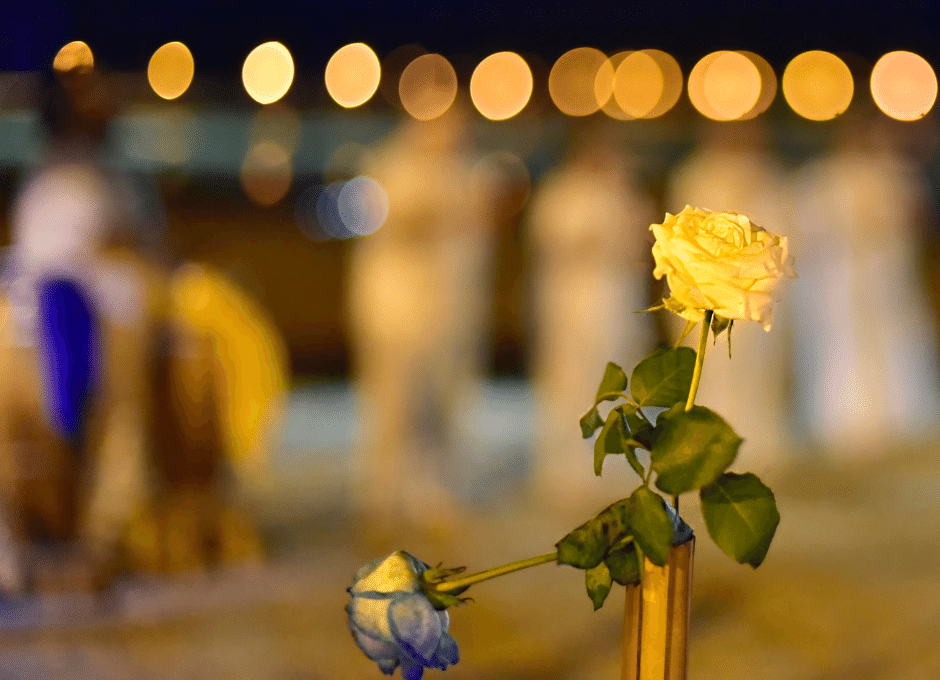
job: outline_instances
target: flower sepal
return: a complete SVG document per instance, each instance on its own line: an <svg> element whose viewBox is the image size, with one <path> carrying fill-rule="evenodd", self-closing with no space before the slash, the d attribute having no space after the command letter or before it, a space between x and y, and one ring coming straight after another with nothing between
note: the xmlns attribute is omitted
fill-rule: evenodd
<svg viewBox="0 0 940 680"><path fill-rule="evenodd" d="M438 586L446 582L446 580L464 572L467 567L446 568L439 564L424 571L421 575L421 588L425 596L438 611L442 611L452 606L457 606L472 602L472 598L462 598L458 596L469 589L469 585L443 591L439 590Z"/></svg>

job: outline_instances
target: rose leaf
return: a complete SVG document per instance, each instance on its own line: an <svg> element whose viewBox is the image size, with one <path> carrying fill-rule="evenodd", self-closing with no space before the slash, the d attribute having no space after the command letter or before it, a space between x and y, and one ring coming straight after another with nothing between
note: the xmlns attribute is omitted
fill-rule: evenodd
<svg viewBox="0 0 940 680"><path fill-rule="evenodd" d="M700 490L701 506L708 532L717 545L727 554L741 564L747 563L756 568L761 564L767 553L780 519L773 493L756 475L749 473L745 474L725 473L712 483Z"/></svg>
<svg viewBox="0 0 940 680"><path fill-rule="evenodd" d="M695 406L689 411L678 411L657 428L659 433L651 451L651 469L657 473L656 486L665 493L676 495L703 487L713 482L734 461L742 440L722 418L708 408Z"/></svg>
<svg viewBox="0 0 940 680"><path fill-rule="evenodd" d="M612 579L611 574L606 564L603 561L594 567L585 571L585 583L587 592L593 603L594 611L600 609L610 592L612 585Z"/></svg>
<svg viewBox="0 0 940 680"><path fill-rule="evenodd" d="M597 406L595 404L579 421L583 438L588 439L593 435L597 428L602 427L604 423L598 412Z"/></svg>
<svg viewBox="0 0 940 680"><path fill-rule="evenodd" d="M630 498L630 515L629 520L634 539L647 557L655 564L662 566L666 563L673 538L672 522L664 506L662 497L645 486L641 486L634 491Z"/></svg>
<svg viewBox="0 0 940 680"><path fill-rule="evenodd" d="M605 557L604 560L610 572L611 578L619 584L624 586L639 583L640 579L639 561L635 545L632 541L619 548L612 548Z"/></svg>
<svg viewBox="0 0 940 680"><path fill-rule="evenodd" d="M687 397L691 385L696 355L695 351L687 347L657 349L639 363L634 369L631 380L631 393L639 406L668 407Z"/></svg>
<svg viewBox="0 0 940 680"><path fill-rule="evenodd" d="M609 544L607 536L597 518L593 518L570 532L556 544L558 553L557 562L582 569L591 569L601 562Z"/></svg>
<svg viewBox="0 0 940 680"><path fill-rule="evenodd" d="M608 362L604 375L598 389L595 401L598 403L605 400L614 401L627 389L628 380L626 375L622 368L613 362Z"/></svg>

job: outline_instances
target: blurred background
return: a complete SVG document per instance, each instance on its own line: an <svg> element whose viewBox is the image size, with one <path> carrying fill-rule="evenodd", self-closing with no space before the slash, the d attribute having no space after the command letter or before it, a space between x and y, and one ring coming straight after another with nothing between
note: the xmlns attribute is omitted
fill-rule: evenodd
<svg viewBox="0 0 940 680"><path fill-rule="evenodd" d="M599 479L576 420L589 408L608 360L629 369L658 345L675 343L683 324L661 312L639 315L669 293L652 275L650 224L687 206L740 212L789 240L799 278L786 284L769 334L753 323L734 326L730 360L724 338L708 351L698 402L719 411L746 441L732 470L757 472L775 490L782 520L768 558L758 572L733 563L709 541L694 498L683 501L683 515L698 534L689 671L696 678L905 678L938 677L940 478L940 232L935 7L894 5L869 12L816 2L759 10L749 3L635 3L621 9L517 5L230 3L174 0L152 7L42 2L5 11L0 53L0 678L369 678L381 674L355 647L345 621L346 588L358 566L398 549L473 571L545 552L569 530L636 486L626 461L609 459ZM547 566L475 587L473 604L450 612L463 660L446 673L457 678L619 678L622 590L595 614L576 570Z"/></svg>

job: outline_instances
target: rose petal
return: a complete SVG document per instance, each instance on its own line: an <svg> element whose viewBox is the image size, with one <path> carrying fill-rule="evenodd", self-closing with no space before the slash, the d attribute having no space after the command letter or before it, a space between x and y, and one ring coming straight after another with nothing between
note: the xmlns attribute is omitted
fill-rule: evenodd
<svg viewBox="0 0 940 680"><path fill-rule="evenodd" d="M441 620L432 605L425 597L415 594L396 598L389 607L388 618L392 635L403 651L414 660L425 665L431 665L431 659L438 648L443 633Z"/></svg>
<svg viewBox="0 0 940 680"><path fill-rule="evenodd" d="M458 663L459 659L459 650L456 640L446 632L441 638L440 644L434 657L442 664L437 666L442 670L446 670L447 663L451 665Z"/></svg>
<svg viewBox="0 0 940 680"><path fill-rule="evenodd" d="M404 551L399 551L381 560L378 564L370 563L369 570L357 572L357 577L349 592L355 595L367 591L383 593L406 592L416 592L420 586L419 576L413 566L415 559Z"/></svg>
<svg viewBox="0 0 940 680"><path fill-rule="evenodd" d="M390 596L376 596L379 594L367 594L354 597L352 601L347 605L346 610L349 615L350 624L354 625L367 634L380 639L392 641L394 638L389 623L389 608L392 601ZM377 595L372 597L368 595Z"/></svg>
<svg viewBox="0 0 940 680"><path fill-rule="evenodd" d="M422 680L424 670L424 666L404 657L401 661L402 676L404 680Z"/></svg>
<svg viewBox="0 0 940 680"><path fill-rule="evenodd" d="M367 634L358 628L351 626L353 637L358 647L372 660L377 662L382 661L391 661L397 663L399 649L395 642L390 640L388 641L378 639Z"/></svg>

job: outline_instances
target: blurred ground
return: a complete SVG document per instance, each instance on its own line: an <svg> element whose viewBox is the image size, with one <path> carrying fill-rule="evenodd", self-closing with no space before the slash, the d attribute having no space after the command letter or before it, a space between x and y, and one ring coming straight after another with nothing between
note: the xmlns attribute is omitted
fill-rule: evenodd
<svg viewBox="0 0 940 680"><path fill-rule="evenodd" d="M340 384L310 384L295 391L282 446L275 458L276 482L262 514L273 545L273 562L263 568L174 581L124 584L106 605L59 597L39 603L5 603L0 611L0 678L346 679L383 677L355 646L347 630L344 609L352 573L364 562L403 547L426 561L468 566L470 572L543 552L585 516L510 500L526 479L532 406L521 383L489 385L485 404L473 417L488 437L477 442L478 459L452 481L471 501L472 512L451 536L422 530L386 539L366 533L344 507L345 487L351 467L348 451L355 432L350 391ZM940 677L940 646L935 645L940 619L940 582L936 577L940 551L940 446L925 444L915 450L888 451L886 460L838 466L804 450L768 482L776 492L782 520L766 563L757 571L733 563L709 541L693 501L683 499L682 513L697 532L690 673L692 680L867 678L872 680ZM444 675L452 680L475 678L601 680L619 678L622 589L616 586L603 610L593 614L579 571L548 565L474 587L474 603L451 611L452 632L460 644L461 662ZM609 473L623 476L625 496L635 483L616 466Z"/></svg>

